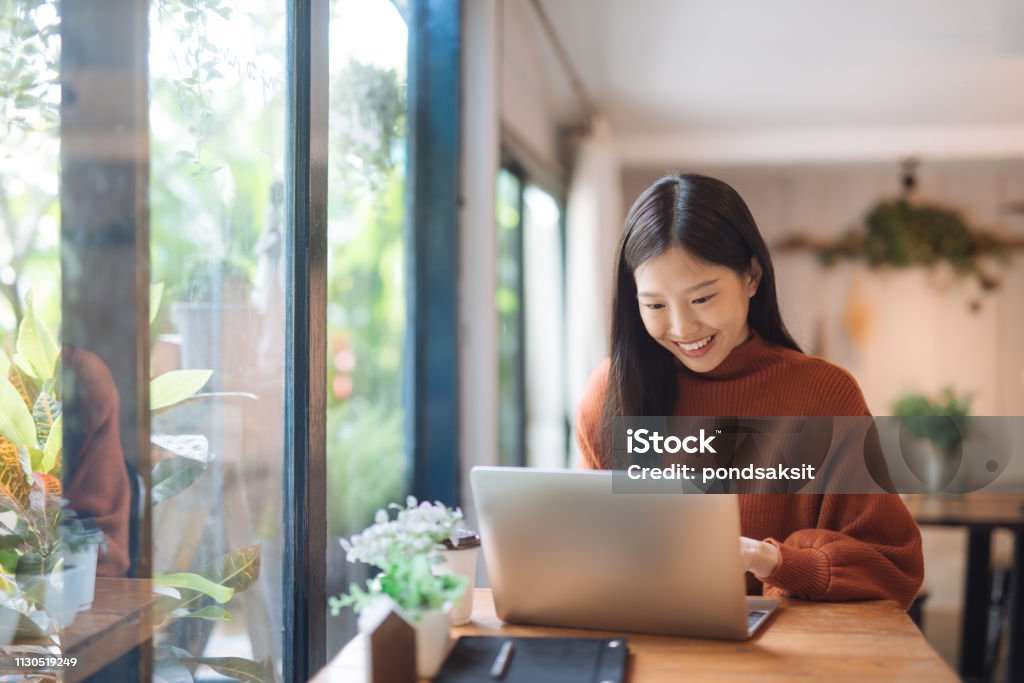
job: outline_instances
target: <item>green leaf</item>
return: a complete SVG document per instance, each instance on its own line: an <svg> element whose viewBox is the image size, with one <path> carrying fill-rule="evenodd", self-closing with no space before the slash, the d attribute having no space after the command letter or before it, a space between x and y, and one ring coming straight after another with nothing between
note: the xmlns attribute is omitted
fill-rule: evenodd
<svg viewBox="0 0 1024 683"><path fill-rule="evenodd" d="M205 664L224 676L236 679L244 683L274 683L275 679L274 667L269 657L260 662L256 662L248 659L232 657L225 657L221 658L192 658L190 661L200 664Z"/></svg>
<svg viewBox="0 0 1024 683"><path fill-rule="evenodd" d="M258 579L260 568L260 547L256 545L234 551L222 557L200 570L199 575L211 582L240 592L252 585ZM165 597L158 599L155 610L158 623L173 620L178 609L188 610L200 606L203 595L198 592L181 599Z"/></svg>
<svg viewBox="0 0 1024 683"><path fill-rule="evenodd" d="M204 392L197 393L181 401L177 405L183 405L216 399L241 398L252 400L258 400L259 397L255 394L248 392Z"/></svg>
<svg viewBox="0 0 1024 683"><path fill-rule="evenodd" d="M28 408L22 397L7 378L0 376L0 435L17 445L23 446L36 445L36 427Z"/></svg>
<svg viewBox="0 0 1024 683"><path fill-rule="evenodd" d="M166 457L157 462L152 471L152 502L156 505L171 498L187 488L206 470L206 464L197 461L178 457Z"/></svg>
<svg viewBox="0 0 1024 683"><path fill-rule="evenodd" d="M23 454L28 457L28 471L30 477L32 472L42 472L43 461L44 457L44 451L38 448L33 447L23 448L19 448L19 457Z"/></svg>
<svg viewBox="0 0 1024 683"><path fill-rule="evenodd" d="M260 545L254 545L231 552L203 569L202 574L223 585L229 586L238 592L246 590L258 579L260 572Z"/></svg>
<svg viewBox="0 0 1024 683"><path fill-rule="evenodd" d="M199 618L214 621L231 622L233 619L232 615L225 609L216 605L210 605L206 607L192 612L185 610L181 610L182 613L174 615L180 618Z"/></svg>
<svg viewBox="0 0 1024 683"><path fill-rule="evenodd" d="M39 388L35 380L23 371L18 365L16 360L15 364L9 369L8 380L22 398L23 402L27 407L31 408L34 404L39 392Z"/></svg>
<svg viewBox="0 0 1024 683"><path fill-rule="evenodd" d="M61 404L52 396L44 390L40 392L36 399L32 413L36 429L38 443L45 444L49 437L51 429L55 421L61 415Z"/></svg>
<svg viewBox="0 0 1024 683"><path fill-rule="evenodd" d="M213 457L209 449L209 441L204 435L192 434L171 435L159 433L153 433L150 440L152 444L162 450L184 458L206 464L210 462Z"/></svg>
<svg viewBox="0 0 1024 683"><path fill-rule="evenodd" d="M151 284L150 291L149 314L149 323L152 324L157 316L161 302L164 289L164 283L161 282Z"/></svg>
<svg viewBox="0 0 1024 683"><path fill-rule="evenodd" d="M150 410L154 413L168 408L193 396L206 384L212 375L213 370L179 370L166 373L152 380L150 386Z"/></svg>
<svg viewBox="0 0 1024 683"><path fill-rule="evenodd" d="M0 439L0 510L14 511L22 519L26 519L31 489L30 480L24 471L18 447L6 439Z"/></svg>
<svg viewBox="0 0 1024 683"><path fill-rule="evenodd" d="M31 291L26 297L26 306L25 313L18 332L15 361L21 369L34 378L40 381L53 377L59 349L51 334L36 316L32 302Z"/></svg>
<svg viewBox="0 0 1024 683"><path fill-rule="evenodd" d="M15 573L19 556L19 552L11 547L7 549L0 549L0 570L4 573L13 575Z"/></svg>
<svg viewBox="0 0 1024 683"><path fill-rule="evenodd" d="M155 584L194 591L209 596L219 603L223 604L230 600L236 591L232 588L218 583L194 573L174 573L154 576L152 580Z"/></svg>
<svg viewBox="0 0 1024 683"><path fill-rule="evenodd" d="M59 415L56 419L51 427L49 437L46 442L43 452L43 457L41 463L41 468L44 473L50 473L55 467L62 448L62 415Z"/></svg>

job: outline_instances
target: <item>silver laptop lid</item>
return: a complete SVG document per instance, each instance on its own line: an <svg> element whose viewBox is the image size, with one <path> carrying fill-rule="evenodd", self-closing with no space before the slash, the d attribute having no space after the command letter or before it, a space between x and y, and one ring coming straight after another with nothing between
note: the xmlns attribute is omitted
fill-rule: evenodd
<svg viewBox="0 0 1024 683"><path fill-rule="evenodd" d="M507 622L595 629L739 639L748 637L744 576L739 550L740 529L737 499L730 495L643 494L612 493L612 473L514 468L474 467L471 477L484 554L498 617Z"/></svg>

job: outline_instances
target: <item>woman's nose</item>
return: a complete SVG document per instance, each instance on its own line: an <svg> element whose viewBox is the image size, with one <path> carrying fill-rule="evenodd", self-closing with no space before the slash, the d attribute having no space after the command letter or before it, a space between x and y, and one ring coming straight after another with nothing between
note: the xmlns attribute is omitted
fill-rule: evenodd
<svg viewBox="0 0 1024 683"><path fill-rule="evenodd" d="M678 310L673 312L671 323L671 333L677 338L685 339L699 328L696 318L690 314L685 310Z"/></svg>

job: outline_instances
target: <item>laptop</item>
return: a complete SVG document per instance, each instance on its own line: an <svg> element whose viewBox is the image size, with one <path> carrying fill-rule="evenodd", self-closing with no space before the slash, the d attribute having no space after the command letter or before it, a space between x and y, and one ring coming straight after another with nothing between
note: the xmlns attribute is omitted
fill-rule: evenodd
<svg viewBox="0 0 1024 683"><path fill-rule="evenodd" d="M747 597L739 544L740 530L738 502L734 494L686 495L679 493L612 493L612 473L477 466L470 473L483 550L498 617L508 623L738 640L750 638L779 606L776 600Z"/></svg>

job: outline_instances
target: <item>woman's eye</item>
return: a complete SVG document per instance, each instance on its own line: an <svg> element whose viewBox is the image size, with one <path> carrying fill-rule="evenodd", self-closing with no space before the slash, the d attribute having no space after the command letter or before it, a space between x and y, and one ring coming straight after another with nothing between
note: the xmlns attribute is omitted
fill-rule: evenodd
<svg viewBox="0 0 1024 683"><path fill-rule="evenodd" d="M649 309L654 310L658 310L665 307L665 305L660 303L647 303L649 304L642 304Z"/></svg>
<svg viewBox="0 0 1024 683"><path fill-rule="evenodd" d="M701 297L693 300L691 303L697 305L705 303L716 295L709 295L707 296Z"/></svg>

